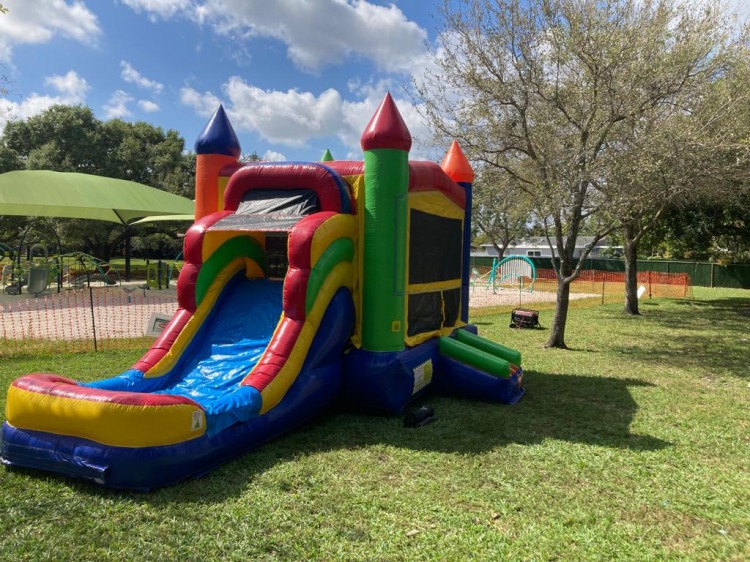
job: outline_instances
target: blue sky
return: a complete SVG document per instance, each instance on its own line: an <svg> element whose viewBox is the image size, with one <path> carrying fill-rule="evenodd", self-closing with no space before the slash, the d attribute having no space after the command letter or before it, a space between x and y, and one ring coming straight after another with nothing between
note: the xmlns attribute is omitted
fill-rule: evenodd
<svg viewBox="0 0 750 562"><path fill-rule="evenodd" d="M101 120L117 117L130 121L143 120L163 128L179 130L189 149L220 101L225 106L245 152L254 151L267 160L318 160L328 147L336 159L360 159L359 136L387 90L391 91L414 138L412 158L441 159L442 149L429 148L430 133L403 88L428 68L427 46L438 44L439 0L135 0L1 0L9 13L0 16L0 73L12 79L11 94L0 100L0 129L11 118L25 119L56 103L89 105ZM750 13L750 0L728 0L730 9L746 18Z"/></svg>
<svg viewBox="0 0 750 562"><path fill-rule="evenodd" d="M337 159L361 158L358 138L386 91L391 90L416 142L413 157L442 157L419 144L430 136L403 88L427 66L427 45L436 43L437 2L429 0L403 0L394 2L342 0L2 0L9 13L0 16L0 72L11 78L11 93L0 101L0 128L10 119L25 119L56 103L89 105L100 119L142 120L167 129L177 129L190 147L219 103L224 104L245 152L255 151L265 159L318 160L327 147Z"/></svg>

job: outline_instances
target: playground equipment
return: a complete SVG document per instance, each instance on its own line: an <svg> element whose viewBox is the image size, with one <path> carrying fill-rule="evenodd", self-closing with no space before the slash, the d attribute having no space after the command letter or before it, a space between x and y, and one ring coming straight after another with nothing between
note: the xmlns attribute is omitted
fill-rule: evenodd
<svg viewBox="0 0 750 562"><path fill-rule="evenodd" d="M399 413L428 391L512 404L524 395L520 352L480 338L468 321L470 220L472 169L455 141L442 163L408 161L411 137L391 97L387 95L362 134L363 162L342 161L240 164L240 145L221 106L196 141L196 220L185 236L183 265L178 282L178 311L147 353L122 375L86 384L52 374L30 374L14 381L9 391L0 454L6 464L49 470L113 487L148 489L204 473L321 412L337 397L358 410Z"/></svg>
<svg viewBox="0 0 750 562"><path fill-rule="evenodd" d="M58 272L57 262L51 254L50 249L55 250L59 247L59 239L48 221L38 219L30 222L24 229L14 247L7 244L0 244L0 261L3 265L2 270L2 285L4 293L20 295L29 284L32 269L34 269L34 291L35 297L46 289L56 279ZM46 269L47 279L42 278L40 269Z"/></svg>
<svg viewBox="0 0 750 562"><path fill-rule="evenodd" d="M80 289L92 285L110 286L119 284L120 280L117 270L104 261L82 252L62 253L62 245L54 226L48 219L40 218L30 222L21 233L14 249L5 244L0 244L3 260L8 259L11 263L4 266L2 270L3 291L9 294L22 294L24 290L37 296L54 284L58 293L63 289ZM46 270L47 274L46 282L42 277L41 270ZM32 275L34 279L33 290L31 281Z"/></svg>
<svg viewBox="0 0 750 562"><path fill-rule="evenodd" d="M532 261L524 256L512 255L499 260L497 258L493 259L493 265L488 277L487 284L488 288L492 288L493 292L504 285L523 288L525 283L527 292L533 292L534 285L536 278L536 269Z"/></svg>
<svg viewBox="0 0 750 562"><path fill-rule="evenodd" d="M147 263L146 268L146 286L150 289L156 289L169 288L172 267L168 262L160 260Z"/></svg>
<svg viewBox="0 0 750 562"><path fill-rule="evenodd" d="M56 291L67 290L81 290L89 286L102 287L120 285L120 279L118 271L107 262L81 252L51 255L38 255L28 260L19 260L11 264L6 264L2 270L2 275L4 292L11 294L21 294L25 291L37 295L43 292L36 289L44 284L45 290L56 283ZM42 281L41 270L45 270L47 275L46 282ZM31 280L32 274L35 280L33 292Z"/></svg>
<svg viewBox="0 0 750 562"><path fill-rule="evenodd" d="M82 252L73 252L55 256L61 270L61 283L63 288L70 290L81 290L89 286L102 287L117 286L121 285L121 279L118 270L106 261L100 259Z"/></svg>
<svg viewBox="0 0 750 562"><path fill-rule="evenodd" d="M27 292L34 295L34 297L38 297L42 293L48 289L50 281L49 276L49 269L45 267L30 267L29 270Z"/></svg>

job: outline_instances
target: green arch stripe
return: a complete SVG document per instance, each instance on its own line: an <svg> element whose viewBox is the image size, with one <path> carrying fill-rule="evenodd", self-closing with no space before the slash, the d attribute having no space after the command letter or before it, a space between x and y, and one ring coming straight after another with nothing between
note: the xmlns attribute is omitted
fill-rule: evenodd
<svg viewBox="0 0 750 562"><path fill-rule="evenodd" d="M200 270L196 284L196 307L200 304L214 279L231 261L239 257L246 257L255 261L264 273L266 272L266 257L263 249L256 240L247 236L236 236L226 241L205 261Z"/></svg>
<svg viewBox="0 0 750 562"><path fill-rule="evenodd" d="M353 239L347 237L337 239L325 250L311 270L306 293L305 310L308 315L319 292L321 287L328 276L335 266L343 261L352 261L355 249Z"/></svg>

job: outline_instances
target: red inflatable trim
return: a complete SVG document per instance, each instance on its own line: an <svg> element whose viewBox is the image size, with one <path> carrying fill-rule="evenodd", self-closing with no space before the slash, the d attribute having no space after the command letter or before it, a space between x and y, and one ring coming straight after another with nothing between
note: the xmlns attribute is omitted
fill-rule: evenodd
<svg viewBox="0 0 750 562"><path fill-rule="evenodd" d="M466 205L466 195L464 189L449 177L437 163L426 161L409 161L409 192L432 191L438 190L464 210ZM325 164L343 177L364 174L364 163L360 161L332 161Z"/></svg>
<svg viewBox="0 0 750 562"><path fill-rule="evenodd" d="M235 172L229 181L225 191L224 200L224 209L232 211L236 211L243 196L248 190L259 189L282 190L291 188L312 190L317 194L321 211L342 212L342 192L337 180L324 165L315 163L273 164L264 163L244 167ZM349 197L348 189L345 196Z"/></svg>
<svg viewBox="0 0 750 562"><path fill-rule="evenodd" d="M439 165L433 162L425 161L415 161L410 163L409 192L435 191L436 190L441 192L452 201L461 208L465 210L466 202L466 197L465 190L450 178L442 169Z"/></svg>
<svg viewBox="0 0 750 562"><path fill-rule="evenodd" d="M412 144L412 137L392 97L388 92L366 127L361 137L361 148L366 151L376 149L396 149L408 152Z"/></svg>
<svg viewBox="0 0 750 562"><path fill-rule="evenodd" d="M36 373L17 378L11 386L34 393L75 400L141 406L167 406L185 404L200 407L198 403L186 397L163 394L154 394L117 391L109 391L81 386L73 380L51 374Z"/></svg>
<svg viewBox="0 0 750 562"><path fill-rule="evenodd" d="M183 308L179 308L174 315L162 333L140 360L131 367L145 373L158 363L166 354L171 348L174 342L189 320L192 316L192 312Z"/></svg>
<svg viewBox="0 0 750 562"><path fill-rule="evenodd" d="M234 214L228 210L205 216L194 223L187 231L184 240L184 258L186 262L199 264L202 263L202 254L203 240L210 227L220 220Z"/></svg>
<svg viewBox="0 0 750 562"><path fill-rule="evenodd" d="M199 272L202 262L203 242L206 234L212 225L233 213L229 211L222 211L205 216L194 223L188 230L185 237L183 246L185 263L178 278L177 290L178 304L187 310L194 312L196 308L196 300L195 289Z"/></svg>
<svg viewBox="0 0 750 562"><path fill-rule="evenodd" d="M300 335L304 321L285 317L277 329L265 352L249 376L241 384L253 387L262 392L278 374L287 361Z"/></svg>
<svg viewBox="0 0 750 562"><path fill-rule="evenodd" d="M298 269L290 265L285 278L283 292L283 310L285 315L291 319L302 320L306 319L306 297L307 287L311 271L310 269Z"/></svg>
<svg viewBox="0 0 750 562"><path fill-rule="evenodd" d="M295 225L289 235L288 250L288 256L290 267L296 267L300 269L311 269L311 252L313 237L316 230L327 220L338 214L334 212L320 212L305 217Z"/></svg>

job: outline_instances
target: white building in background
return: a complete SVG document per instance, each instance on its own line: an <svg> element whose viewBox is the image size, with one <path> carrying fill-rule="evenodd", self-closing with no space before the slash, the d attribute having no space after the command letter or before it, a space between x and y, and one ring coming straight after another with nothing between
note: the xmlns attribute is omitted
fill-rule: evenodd
<svg viewBox="0 0 750 562"><path fill-rule="evenodd" d="M519 240L505 250L505 257L512 255L517 255L529 257L537 257L550 258L554 256L545 237L531 237ZM601 258L606 250L612 249L621 251L621 246L613 247L609 245L609 241L605 239L598 242L592 249L588 257L593 258ZM492 244L481 244L478 249L471 252L471 257L498 257L498 253ZM579 236L577 242L573 258L579 258L587 245L591 244L594 238L590 236Z"/></svg>

